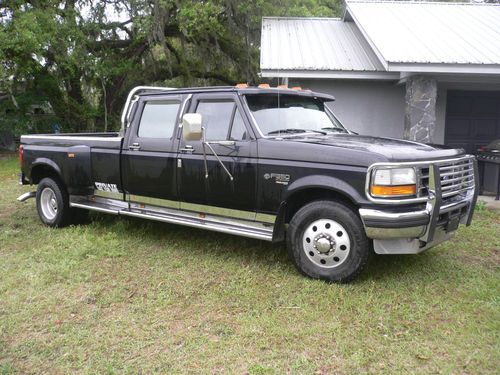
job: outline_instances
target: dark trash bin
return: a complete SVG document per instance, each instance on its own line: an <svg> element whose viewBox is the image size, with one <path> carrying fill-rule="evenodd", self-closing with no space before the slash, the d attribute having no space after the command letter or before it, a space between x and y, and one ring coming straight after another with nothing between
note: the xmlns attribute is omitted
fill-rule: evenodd
<svg viewBox="0 0 500 375"><path fill-rule="evenodd" d="M495 140L486 146L482 147L478 150L477 157L479 167L481 187L482 192L483 190L490 191L496 193L496 200L500 200L500 140Z"/></svg>

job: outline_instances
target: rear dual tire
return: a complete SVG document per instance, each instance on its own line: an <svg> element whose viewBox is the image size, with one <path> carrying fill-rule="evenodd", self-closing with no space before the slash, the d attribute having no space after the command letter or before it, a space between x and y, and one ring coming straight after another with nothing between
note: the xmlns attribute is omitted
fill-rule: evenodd
<svg viewBox="0 0 500 375"><path fill-rule="evenodd" d="M310 203L301 208L292 218L287 233L287 246L289 255L297 269L303 274L314 279L320 279L332 282L347 282L353 280L362 270L368 261L370 250L369 242L366 236L361 220L354 210L345 204L339 202L322 200Z"/></svg>
<svg viewBox="0 0 500 375"><path fill-rule="evenodd" d="M86 220L89 211L72 208L70 208L69 201L69 196L64 185L59 179L48 177L40 181L37 188L36 203L37 211L41 221L46 225L50 227L63 227L71 224L75 224Z"/></svg>

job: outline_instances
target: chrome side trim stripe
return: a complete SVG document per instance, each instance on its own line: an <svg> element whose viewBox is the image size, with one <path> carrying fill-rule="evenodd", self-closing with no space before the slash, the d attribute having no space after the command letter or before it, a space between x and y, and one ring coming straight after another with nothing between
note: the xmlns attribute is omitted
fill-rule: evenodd
<svg viewBox="0 0 500 375"><path fill-rule="evenodd" d="M274 224L277 215L266 214L249 211L239 210L213 206L184 202L155 198L133 195L128 194L126 198L128 201L141 204L148 204L156 206L200 213L204 213L212 215L228 217L252 221L256 221L265 223Z"/></svg>
<svg viewBox="0 0 500 375"><path fill-rule="evenodd" d="M255 221L267 223L272 224L274 224L276 220L277 215L265 214L261 213L257 213L255 219Z"/></svg>
<svg viewBox="0 0 500 375"><path fill-rule="evenodd" d="M185 202L181 202L179 207L183 210L198 212L208 213L213 215L230 217L252 221L256 220L255 219L256 213L254 212L238 210L218 207L198 204L194 204Z"/></svg>
<svg viewBox="0 0 500 375"><path fill-rule="evenodd" d="M169 200L149 197L142 196L130 194L126 194L126 200L130 202L146 204L163 207L178 209L180 209L180 205L178 201Z"/></svg>
<svg viewBox="0 0 500 375"><path fill-rule="evenodd" d="M98 190L94 190L94 196L102 197L107 198L114 199L123 200L124 194L122 193L117 192L113 192Z"/></svg>
<svg viewBox="0 0 500 375"><path fill-rule="evenodd" d="M123 202L148 205L173 209L181 211L187 211L225 217L233 218L270 224L274 224L276 219L276 215L224 208L220 207L183 202L142 196L130 194L125 194L125 201L123 201L123 193L110 192L98 190L94 190L94 196L97 197L112 199Z"/></svg>

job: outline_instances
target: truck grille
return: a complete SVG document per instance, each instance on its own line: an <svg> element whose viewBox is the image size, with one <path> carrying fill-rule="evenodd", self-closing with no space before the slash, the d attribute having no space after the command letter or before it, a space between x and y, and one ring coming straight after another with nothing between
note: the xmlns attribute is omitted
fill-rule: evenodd
<svg viewBox="0 0 500 375"><path fill-rule="evenodd" d="M457 196L474 187L474 167L472 158L465 158L438 164L441 178L441 187L442 197L445 199ZM419 184L418 197L425 197L428 195L429 173L429 168L420 167L417 171L419 179Z"/></svg>
<svg viewBox="0 0 500 375"><path fill-rule="evenodd" d="M450 197L464 192L469 189L474 187L474 168L472 159L464 159L453 162L440 165L441 185L441 189L443 198Z"/></svg>

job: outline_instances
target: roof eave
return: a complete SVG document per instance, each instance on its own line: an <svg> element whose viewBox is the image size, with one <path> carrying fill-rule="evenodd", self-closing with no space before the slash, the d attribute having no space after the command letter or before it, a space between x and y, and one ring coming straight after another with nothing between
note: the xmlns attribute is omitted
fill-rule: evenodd
<svg viewBox="0 0 500 375"><path fill-rule="evenodd" d="M272 69L261 69L261 73L262 77L271 78L298 78L321 79L347 79L392 80L398 80L400 76L398 72L372 71L345 71L323 70L294 70Z"/></svg>
<svg viewBox="0 0 500 375"><path fill-rule="evenodd" d="M500 64L469 64L447 63L412 63L388 62L387 72L399 72L426 73L452 73L475 74L483 74L500 75Z"/></svg>

